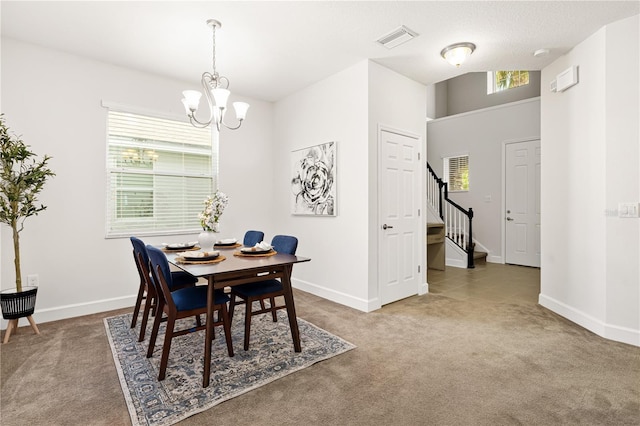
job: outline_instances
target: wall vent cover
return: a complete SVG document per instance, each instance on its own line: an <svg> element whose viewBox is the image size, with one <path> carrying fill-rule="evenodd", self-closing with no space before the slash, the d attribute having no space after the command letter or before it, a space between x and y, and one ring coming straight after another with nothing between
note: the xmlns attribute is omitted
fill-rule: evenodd
<svg viewBox="0 0 640 426"><path fill-rule="evenodd" d="M376 42L380 44L388 49L391 49L409 41L418 35L416 32L410 29L403 25L376 40Z"/></svg>

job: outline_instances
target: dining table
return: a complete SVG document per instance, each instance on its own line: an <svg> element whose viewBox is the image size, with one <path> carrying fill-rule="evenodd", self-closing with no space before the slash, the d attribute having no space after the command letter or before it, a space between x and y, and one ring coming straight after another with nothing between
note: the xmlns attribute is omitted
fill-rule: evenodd
<svg viewBox="0 0 640 426"><path fill-rule="evenodd" d="M232 248L219 248L220 256L215 263L195 262L187 262L180 256L180 252L169 251L165 250L165 254L169 262L176 267L198 278L206 279L208 287L207 292L207 319L213 318L214 290L253 282L257 282L279 278L283 286L288 318L295 352L301 352L300 336L298 326L291 283L291 275L293 264L307 262L312 259L294 255L279 253L268 253L264 255L246 254L242 253L237 246ZM203 387L209 387L211 368L211 345L213 334L213 321L207 320L206 325L204 362Z"/></svg>

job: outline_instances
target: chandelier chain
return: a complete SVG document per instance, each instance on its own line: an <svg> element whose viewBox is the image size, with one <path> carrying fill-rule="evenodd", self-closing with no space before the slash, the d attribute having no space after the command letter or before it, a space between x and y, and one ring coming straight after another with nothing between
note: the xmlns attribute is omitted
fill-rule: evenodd
<svg viewBox="0 0 640 426"><path fill-rule="evenodd" d="M212 30L212 62L213 74L217 87L218 79L218 74L216 68L216 27L214 24Z"/></svg>

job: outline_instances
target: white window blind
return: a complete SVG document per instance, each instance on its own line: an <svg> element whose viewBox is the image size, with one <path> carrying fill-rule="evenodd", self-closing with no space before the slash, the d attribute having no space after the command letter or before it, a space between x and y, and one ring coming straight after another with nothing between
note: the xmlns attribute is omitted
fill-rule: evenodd
<svg viewBox="0 0 640 426"><path fill-rule="evenodd" d="M448 191L469 191L469 155L462 155L457 156L445 157L443 166L444 174L443 180L448 183Z"/></svg>
<svg viewBox="0 0 640 426"><path fill-rule="evenodd" d="M107 195L107 237L170 234L196 232L200 230L198 214L203 208L203 202L212 192L214 181L212 162L211 128L198 129L188 123L132 113L108 110Z"/></svg>

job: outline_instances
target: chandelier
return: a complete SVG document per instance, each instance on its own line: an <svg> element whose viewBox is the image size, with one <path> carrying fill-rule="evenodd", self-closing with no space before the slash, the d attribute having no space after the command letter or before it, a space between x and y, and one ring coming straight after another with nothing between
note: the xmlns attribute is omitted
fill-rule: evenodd
<svg viewBox="0 0 640 426"><path fill-rule="evenodd" d="M230 126L224 122L225 114L227 107L227 101L231 91L228 90L229 80L225 77L219 75L216 69L216 41L215 37L217 28L221 28L221 22L213 19L209 19L206 24L212 28L213 51L212 72L205 72L202 74L201 81L208 103L210 111L210 115L208 120L203 122L198 120L195 115L198 109L200 100L202 93L196 90L186 90L182 92L184 97L182 101L185 107L186 112L192 125L199 128L204 128L214 123L219 132L222 126L232 130L238 129L241 126L250 104L243 102L234 102L233 104L238 122L237 126Z"/></svg>

